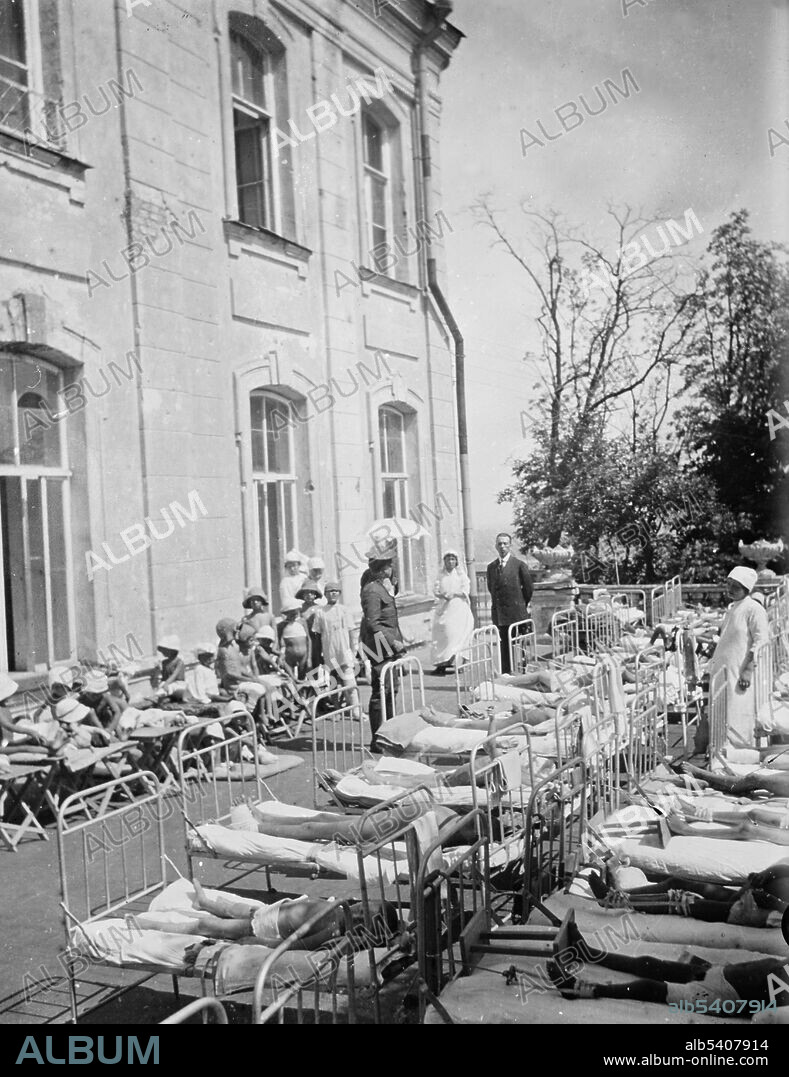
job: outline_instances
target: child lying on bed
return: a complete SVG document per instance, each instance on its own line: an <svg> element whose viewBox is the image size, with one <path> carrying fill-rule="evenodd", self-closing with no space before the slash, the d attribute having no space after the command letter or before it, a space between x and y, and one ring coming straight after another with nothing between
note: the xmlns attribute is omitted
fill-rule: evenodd
<svg viewBox="0 0 789 1077"><path fill-rule="evenodd" d="M704 782L713 789L737 796L751 796L757 792L766 792L773 797L789 797L789 770L784 770L772 765L769 769L763 768L743 776L735 776L715 773L684 762L681 768L682 772Z"/></svg>
<svg viewBox="0 0 789 1077"><path fill-rule="evenodd" d="M263 945L275 948L297 931L309 920L325 911L325 926L317 925L315 930L299 940L299 949L313 950L342 935L361 930L364 925L363 907L360 903L351 907L351 924L347 923L343 908L330 901L304 898L283 899L261 908L245 903L242 898L231 895L214 897L207 895L199 881L193 880L195 895L192 906L201 914L178 925L179 933L233 941L253 937ZM400 926L395 906L386 901L371 907L374 940L382 945L397 934ZM173 931L172 922L166 917L157 917L155 912L138 913L134 921L141 929Z"/></svg>
<svg viewBox="0 0 789 1077"><path fill-rule="evenodd" d="M739 890L720 885L673 877L654 883L622 889L616 887L615 880L607 873L606 879L594 872L586 878L599 903L607 907L623 907L650 914L677 914L707 922L720 922L753 927L780 927L783 912L789 905L789 861L784 861L761 872L749 875L747 884Z"/></svg>
<svg viewBox="0 0 789 1077"><path fill-rule="evenodd" d="M385 804L363 816L346 816L328 812L320 812L307 818L295 817L290 819L272 816L254 805L248 805L257 832L273 837L288 838L307 842L334 841L351 844L367 841L380 841L396 833L407 823L431 811L435 815L439 830L457 822L458 814L450 808L436 803L427 797L422 798L414 796L408 798L407 804L401 800L391 808ZM470 844L476 840L475 820L469 820L452 838L455 844Z"/></svg>
<svg viewBox="0 0 789 1077"><path fill-rule="evenodd" d="M548 973L564 998L599 998L628 999L672 1005L689 1003L700 1009L699 1003L718 1003L717 1007L706 1011L714 1014L748 1016L772 1004L783 1006L789 1004L789 966L783 958L772 957L725 965L715 965L693 954L688 961L666 960L650 956L630 956L608 952L591 947L582 936L571 913L556 939L554 960L548 963ZM584 962L631 974L639 978L626 983L593 983L578 976L579 964ZM723 1004L730 1002L735 1004L724 1011Z"/></svg>

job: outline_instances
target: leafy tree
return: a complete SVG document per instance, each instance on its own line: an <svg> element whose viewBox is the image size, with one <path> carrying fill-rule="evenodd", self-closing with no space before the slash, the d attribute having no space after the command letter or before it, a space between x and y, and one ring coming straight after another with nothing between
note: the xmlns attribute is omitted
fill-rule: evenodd
<svg viewBox="0 0 789 1077"><path fill-rule="evenodd" d="M543 546L559 519L577 552L573 570L576 579L604 583L652 582L680 573L686 581L718 579L722 567L730 567L736 558L722 557L721 543L730 545L739 525L735 516L717 501L707 481L681 465L677 453L656 445L644 429L635 446L625 435L605 438L603 430L584 447L584 462L561 488L550 488L546 482L545 431L539 433L536 451L515 466L515 483L500 495L500 500L513 502L515 531L523 546Z"/></svg>
<svg viewBox="0 0 789 1077"><path fill-rule="evenodd" d="M710 264L704 267L691 302L695 317L685 374L685 390L691 400L677 415L677 425L693 466L717 491L721 501L741 522L743 539L774 536L782 530L781 503L787 492L781 454L789 462L787 428L771 429L767 417L771 409L783 409L785 369L789 339L789 273L782 246L753 239L746 210L740 210L714 231L708 250Z"/></svg>

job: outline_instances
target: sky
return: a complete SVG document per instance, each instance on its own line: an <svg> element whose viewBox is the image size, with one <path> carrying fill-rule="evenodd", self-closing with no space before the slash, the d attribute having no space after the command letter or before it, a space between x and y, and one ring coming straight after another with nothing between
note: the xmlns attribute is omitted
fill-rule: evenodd
<svg viewBox="0 0 789 1077"><path fill-rule="evenodd" d="M789 0L588 0L457 0L451 21L466 35L442 80L442 207L454 230L447 241L449 298L466 339L474 523L479 542L512 522L510 506L496 504L496 494L511 481L512 462L527 451L520 413L531 414L539 340L534 321L534 304L524 272L502 251L492 249L491 233L475 222L470 206L481 196L488 194L514 237L524 236L521 202L540 210L556 210L593 240L611 240L605 217L608 205L630 205L647 216L681 221L692 208L704 232L687 250L700 253L713 231L734 209L748 208L757 238L789 243L789 146L773 135L771 156L768 127L789 140ZM592 118L579 106L584 121L550 143L539 133L538 119L550 136L562 130L554 111L582 94L592 110L600 106L594 90L610 78L621 87L626 68L639 88ZM546 144L524 147L520 131L525 128Z"/></svg>

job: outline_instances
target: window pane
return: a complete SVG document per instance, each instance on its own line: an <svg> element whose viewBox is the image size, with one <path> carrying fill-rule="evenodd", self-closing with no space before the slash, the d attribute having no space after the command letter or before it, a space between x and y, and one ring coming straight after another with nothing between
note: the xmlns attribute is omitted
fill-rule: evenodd
<svg viewBox="0 0 789 1077"><path fill-rule="evenodd" d="M18 398L18 416L20 447L20 461L21 465L55 467L60 466L60 444L59 431L43 397L37 393L27 392Z"/></svg>
<svg viewBox="0 0 789 1077"><path fill-rule="evenodd" d="M371 176L371 210L373 227L378 227L386 229L387 219L387 184L383 181Z"/></svg>
<svg viewBox="0 0 789 1077"><path fill-rule="evenodd" d="M370 115L365 114L363 121L364 163L380 172L383 172L383 130Z"/></svg>
<svg viewBox="0 0 789 1077"><path fill-rule="evenodd" d="M289 549L294 547L296 543L295 483L291 482L280 484L282 497L283 527L283 532L286 544Z"/></svg>
<svg viewBox="0 0 789 1077"><path fill-rule="evenodd" d="M264 404L263 397L259 395L251 395L250 400L251 424L251 442L253 470L266 471L264 422Z"/></svg>
<svg viewBox="0 0 789 1077"><path fill-rule="evenodd" d="M13 385L13 362L8 356L0 356L0 463L12 464L16 463L15 454L16 437L14 422Z"/></svg>
<svg viewBox="0 0 789 1077"><path fill-rule="evenodd" d="M257 494L259 542L260 553L261 583L267 594L272 595L272 550L269 533L267 499L267 486L262 483L256 484Z"/></svg>
<svg viewBox="0 0 789 1077"><path fill-rule="evenodd" d="M23 132L29 125L29 101L27 93L28 77L26 63L23 0L0 0L0 123Z"/></svg>
<svg viewBox="0 0 789 1077"><path fill-rule="evenodd" d="M291 432L289 406L287 401L272 397L266 397L265 402L267 446L268 458L268 472L276 474L292 474L291 449Z"/></svg>
<svg viewBox="0 0 789 1077"><path fill-rule="evenodd" d="M296 526L295 493L295 482L274 482L257 484L258 519L261 557L261 572L264 588L268 582L268 592L275 600L278 592L277 586L282 570L285 553L295 544Z"/></svg>
<svg viewBox="0 0 789 1077"><path fill-rule="evenodd" d="M383 482L383 517L388 520L400 514L397 511L397 501L396 480L385 479Z"/></svg>
<svg viewBox="0 0 789 1077"><path fill-rule="evenodd" d="M390 469L388 465L387 440L387 434L388 412L383 408L379 410L379 444L381 460L381 468L384 473L388 472Z"/></svg>
<svg viewBox="0 0 789 1077"><path fill-rule="evenodd" d="M411 540L403 539L399 544L401 575L400 581L401 589L406 592L414 592L413 558L412 545Z"/></svg>
<svg viewBox="0 0 789 1077"><path fill-rule="evenodd" d="M2 477L0 481L0 517L2 525L2 547L4 570L4 598L8 669L13 670L27 670L27 644L28 622L26 614L25 587L25 560L22 536L23 508L20 477Z"/></svg>
<svg viewBox="0 0 789 1077"><path fill-rule="evenodd" d="M270 218L268 194L270 187L270 171L268 159L268 121L249 117L238 111L234 111L235 131L236 171L240 221L258 227L268 227Z"/></svg>
<svg viewBox="0 0 789 1077"><path fill-rule="evenodd" d="M67 570L63 494L64 484L62 480L46 479L47 498L49 555L50 567L50 595L52 614L52 657L54 661L70 659L68 596L67 591Z"/></svg>
<svg viewBox="0 0 789 1077"><path fill-rule="evenodd" d="M393 473L405 472L404 432L403 427L403 418L400 413L389 411L388 415L387 440L388 470Z"/></svg>
<svg viewBox="0 0 789 1077"><path fill-rule="evenodd" d="M32 632L32 650L31 663L33 667L48 663L49 655L46 621L46 600L43 521L41 490L42 479L26 482L27 492L27 512L29 555L29 567L32 607L28 612L28 619Z"/></svg>
<svg viewBox="0 0 789 1077"><path fill-rule="evenodd" d="M233 93L263 108L266 108L265 85L265 55L251 43L240 35L231 33L231 60Z"/></svg>

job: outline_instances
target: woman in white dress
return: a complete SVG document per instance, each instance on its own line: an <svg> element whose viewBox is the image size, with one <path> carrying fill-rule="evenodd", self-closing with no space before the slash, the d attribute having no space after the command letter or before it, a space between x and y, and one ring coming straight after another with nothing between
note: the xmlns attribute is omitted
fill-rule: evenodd
<svg viewBox="0 0 789 1077"><path fill-rule="evenodd" d="M766 611L750 594L758 579L757 571L739 565L730 572L726 582L728 594L732 601L724 617L719 640L708 666L711 681L720 670L725 670L728 684L727 703L727 728L735 745L753 745L757 717L756 710L755 689L752 682L753 653L757 645L769 639L769 629Z"/></svg>
<svg viewBox="0 0 789 1077"><path fill-rule="evenodd" d="M443 569L434 586L434 593L438 600L434 613L432 636L432 655L436 674L444 675L457 655L467 647L474 625L474 621L469 599L470 589L469 577L459 566L459 556L455 550L447 550L443 557Z"/></svg>

